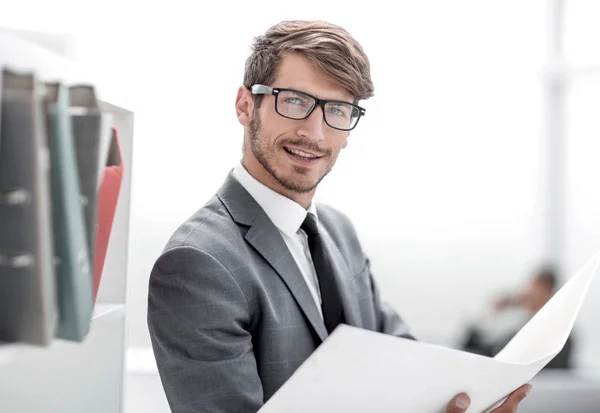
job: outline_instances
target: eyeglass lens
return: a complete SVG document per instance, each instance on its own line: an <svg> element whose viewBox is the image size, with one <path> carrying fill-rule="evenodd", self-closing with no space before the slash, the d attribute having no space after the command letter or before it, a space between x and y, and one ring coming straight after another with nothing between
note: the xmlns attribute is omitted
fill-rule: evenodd
<svg viewBox="0 0 600 413"><path fill-rule="evenodd" d="M294 119L304 119L316 104L315 100L311 97L300 92L288 91L279 91L277 98L277 109L279 114L286 117ZM349 103L337 102L327 102L324 106L325 121L331 127L344 130L348 130L353 128L358 120L359 116L359 112L357 108Z"/></svg>

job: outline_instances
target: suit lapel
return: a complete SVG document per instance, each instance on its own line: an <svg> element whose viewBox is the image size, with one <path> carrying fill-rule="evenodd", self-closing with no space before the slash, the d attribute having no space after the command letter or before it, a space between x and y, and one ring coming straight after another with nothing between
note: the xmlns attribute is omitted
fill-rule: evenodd
<svg viewBox="0 0 600 413"><path fill-rule="evenodd" d="M318 311L314 300L299 269L288 248L277 229L264 212L258 215L254 224L246 234L246 239L263 257L275 270L286 284L300 307L314 329L323 341L327 336L327 332L323 321Z"/></svg>
<svg viewBox="0 0 600 413"><path fill-rule="evenodd" d="M218 192L219 197L237 223L250 227L245 236L246 241L264 258L284 281L298 305L321 340L325 340L328 334L323 321L319 313L313 298L295 261L278 230L263 210L254 199L230 173L226 181Z"/></svg>

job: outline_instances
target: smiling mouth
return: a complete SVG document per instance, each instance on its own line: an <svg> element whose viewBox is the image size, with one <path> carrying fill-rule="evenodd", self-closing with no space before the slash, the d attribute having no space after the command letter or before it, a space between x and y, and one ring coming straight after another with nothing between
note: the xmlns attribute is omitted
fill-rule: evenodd
<svg viewBox="0 0 600 413"><path fill-rule="evenodd" d="M283 147L287 153L292 155L298 158L308 161L320 159L323 155L317 155L301 150L287 147Z"/></svg>

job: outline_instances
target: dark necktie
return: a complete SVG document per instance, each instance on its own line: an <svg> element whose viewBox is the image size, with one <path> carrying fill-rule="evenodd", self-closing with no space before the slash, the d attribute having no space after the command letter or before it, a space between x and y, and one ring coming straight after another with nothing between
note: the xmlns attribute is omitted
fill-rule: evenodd
<svg viewBox="0 0 600 413"><path fill-rule="evenodd" d="M333 266L325 248L324 242L319 232L317 224L316 218L313 214L308 213L301 227L307 235L310 250L312 258L318 278L322 301L322 307L324 322L328 332L331 333L337 325L344 322L343 308L340 294L338 286L334 276Z"/></svg>

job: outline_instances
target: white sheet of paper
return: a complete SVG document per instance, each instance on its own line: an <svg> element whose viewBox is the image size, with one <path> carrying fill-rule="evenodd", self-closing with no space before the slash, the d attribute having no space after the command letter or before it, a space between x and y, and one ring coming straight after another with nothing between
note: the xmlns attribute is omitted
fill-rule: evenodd
<svg viewBox="0 0 600 413"><path fill-rule="evenodd" d="M390 413L408 412L415 413L444 413L449 401L458 393L465 392L472 398L470 413L488 411L504 399L513 391L533 378L564 346L600 262L600 251L559 290L549 302L530 320L496 357L490 358L457 350L395 337L344 325L338 327L261 409L259 413L282 413L330 412L361 413L367 412Z"/></svg>

